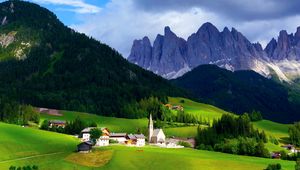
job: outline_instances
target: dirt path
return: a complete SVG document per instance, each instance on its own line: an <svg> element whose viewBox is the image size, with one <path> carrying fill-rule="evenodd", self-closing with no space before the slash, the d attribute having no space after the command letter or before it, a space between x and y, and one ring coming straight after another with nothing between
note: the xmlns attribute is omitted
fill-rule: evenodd
<svg viewBox="0 0 300 170"><path fill-rule="evenodd" d="M16 161L24 160L29 159L40 157L47 156L55 155L64 153L66 152L55 152L57 153L53 153L43 154L31 156L20 158L12 159L10 160L0 161L0 164L5 163Z"/></svg>

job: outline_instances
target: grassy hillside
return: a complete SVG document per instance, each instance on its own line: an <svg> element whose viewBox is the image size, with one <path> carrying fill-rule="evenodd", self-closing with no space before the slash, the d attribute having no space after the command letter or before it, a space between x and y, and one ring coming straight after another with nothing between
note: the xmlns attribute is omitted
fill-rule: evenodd
<svg viewBox="0 0 300 170"><path fill-rule="evenodd" d="M277 160L240 156L226 154L213 152L193 150L191 149L166 149L149 147L141 148L134 148L119 146L112 146L98 150L104 153L113 153L109 157L108 164L100 168L82 166L70 162L70 158L85 157L84 155L76 154L72 153L78 141L71 136L54 133L12 125L0 123L0 141L1 145L0 154L0 169L8 169L10 165L21 166L32 164L38 165L40 169L46 170L55 169L69 170L74 169L82 170L89 169L120 169L126 167L126 169L156 169L203 169L207 170L214 169L247 169L260 170L266 167L270 163L280 162L284 169L293 169L295 163L293 162ZM42 155L51 153L53 155Z"/></svg>
<svg viewBox="0 0 300 170"><path fill-rule="evenodd" d="M51 120L55 119L60 120L65 120L69 121L73 120L77 117L81 118L87 122L91 122L93 121L97 123L101 127L105 127L109 128L113 132L122 132L122 131L130 133L135 133L139 128L142 132L147 133L148 119L133 119L117 118L101 116L86 113L67 111L61 111L62 116L57 116L42 114L41 118ZM203 119L210 120L217 119L221 117L225 113L229 113L216 107L209 105L195 102L191 100L184 98L177 98L169 97L168 99L170 104L175 105L183 105L185 112L191 114L200 115ZM165 128L165 132L167 136L190 137L195 137L197 130L197 126L189 126L187 127L183 127ZM181 99L185 101L184 103L180 103Z"/></svg>
<svg viewBox="0 0 300 170"><path fill-rule="evenodd" d="M282 124L274 122L267 120L263 120L261 121L255 122L253 123L256 128L263 130L269 135L271 135L277 138L281 138L288 137L288 128L289 124Z"/></svg>
<svg viewBox="0 0 300 170"><path fill-rule="evenodd" d="M181 105L184 107L184 111L187 113L198 115L199 115L203 118L211 120L221 118L222 114L228 113L230 113L218 108L211 105L200 103L193 101L189 99L178 97L169 97L168 99L170 104L175 105ZM183 101L185 102L180 102Z"/></svg>
<svg viewBox="0 0 300 170"><path fill-rule="evenodd" d="M168 149L146 148L142 148L143 152L137 152L137 148L117 147L112 147L114 153L112 159L103 169L120 169L125 166L128 169L157 169L161 170L168 169L180 169L215 170L220 169L241 170L243 169L260 170L264 169L270 163L281 163L281 164L285 170L290 169L294 169L294 162L251 157L243 156L232 155L221 153L188 149Z"/></svg>
<svg viewBox="0 0 300 170"><path fill-rule="evenodd" d="M8 169L9 166L14 165L21 165L36 164L46 166L51 166L54 162L58 162L62 161L65 156L70 154L76 149L76 145L80 142L72 136L55 133L29 128L24 128L19 126L1 123L0 124L0 156L0 169Z"/></svg>
<svg viewBox="0 0 300 170"><path fill-rule="evenodd" d="M105 127L109 128L112 132L119 132L123 131L125 132L132 133L136 132L139 127L141 130L145 130L147 128L148 120L149 119L132 119L118 118L110 117L100 116L93 114L77 112L67 111L61 111L62 116L56 116L45 114L41 114L41 118L42 120L46 119L51 120L65 120L69 121L73 120L77 117L79 117L85 121L86 122L92 122L92 121L97 123L99 127Z"/></svg>

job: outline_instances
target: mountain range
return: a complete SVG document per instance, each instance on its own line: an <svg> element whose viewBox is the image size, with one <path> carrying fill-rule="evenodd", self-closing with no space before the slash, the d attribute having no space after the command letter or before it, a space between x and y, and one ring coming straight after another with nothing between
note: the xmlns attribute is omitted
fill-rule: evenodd
<svg viewBox="0 0 300 170"><path fill-rule="evenodd" d="M201 26L197 32L189 36L187 40L179 37L171 31L170 27L165 27L163 35L158 34L152 46L148 37L144 37L143 39L134 41L132 47L128 60L167 79L173 79L179 77L198 66L205 64L213 64L231 71L244 70L253 70L268 78L275 77L282 81L291 82L300 77L300 27L298 27L296 33L290 35L285 31L281 31L277 40L273 38L268 44L264 50L260 43L252 43L241 33L234 28L230 30L226 27L220 32L212 23L206 23Z"/></svg>

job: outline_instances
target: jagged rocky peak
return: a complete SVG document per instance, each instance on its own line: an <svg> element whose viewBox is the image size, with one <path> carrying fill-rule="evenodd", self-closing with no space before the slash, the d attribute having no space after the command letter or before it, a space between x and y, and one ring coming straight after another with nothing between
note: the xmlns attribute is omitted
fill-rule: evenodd
<svg viewBox="0 0 300 170"><path fill-rule="evenodd" d="M300 38L300 27L297 27L297 30L295 34L295 37Z"/></svg>
<svg viewBox="0 0 300 170"><path fill-rule="evenodd" d="M273 38L267 45L265 50L259 42L255 43L250 42L244 35L235 28L229 29L226 27L220 32L217 27L208 22L202 25L199 29L185 40L179 37L167 26L164 29L164 35L157 35L151 50L145 50L145 45L133 45L131 55L130 53L129 61L136 63L144 68L152 71L168 79L175 78L196 67L203 64L213 64L226 69L234 71L237 70L253 70L265 76L269 77L274 71L285 81L289 79L287 75L294 74L296 70L300 70L300 67L294 68L295 63L290 64L285 61L300 61L300 27L298 27L296 33L292 34L289 34L284 30L280 32L277 40ZM149 43L146 43L148 48L149 49Z"/></svg>
<svg viewBox="0 0 300 170"><path fill-rule="evenodd" d="M128 58L128 60L138 65L145 66L149 64L151 56L152 51L152 47L149 39L146 35L143 39L139 40L135 40L133 43L133 44L130 55Z"/></svg>

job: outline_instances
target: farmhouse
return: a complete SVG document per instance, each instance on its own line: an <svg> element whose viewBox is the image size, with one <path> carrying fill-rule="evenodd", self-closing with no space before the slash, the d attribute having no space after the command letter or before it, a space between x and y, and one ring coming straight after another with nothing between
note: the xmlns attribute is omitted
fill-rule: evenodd
<svg viewBox="0 0 300 170"><path fill-rule="evenodd" d="M49 123L49 125L48 125L50 128L55 127L60 127L65 128L66 122L67 121L57 120L50 120Z"/></svg>
<svg viewBox="0 0 300 170"><path fill-rule="evenodd" d="M130 134L126 136L126 144L131 145L141 146L145 146L145 136L142 134Z"/></svg>
<svg viewBox="0 0 300 170"><path fill-rule="evenodd" d="M83 142L78 145L77 146L77 151L81 153L87 153L91 152L92 148L92 143L90 142Z"/></svg>
<svg viewBox="0 0 300 170"><path fill-rule="evenodd" d="M170 104L165 104L164 106L171 110L175 110L182 111L184 110L183 106L179 105L176 105L174 106Z"/></svg>
<svg viewBox="0 0 300 170"><path fill-rule="evenodd" d="M101 128L102 134L99 139L96 140L96 142L95 146L108 146L109 144L109 137L110 133L108 129L106 128ZM95 128L97 127L90 127L83 129L81 132L82 141L84 142L92 140L90 138L90 131Z"/></svg>
<svg viewBox="0 0 300 170"><path fill-rule="evenodd" d="M125 133L111 133L109 136L109 138L110 140L114 140L118 142L119 143L125 144L127 140L127 134Z"/></svg>
<svg viewBox="0 0 300 170"><path fill-rule="evenodd" d="M295 147L294 145L289 144L287 145L281 146L284 148L288 150L293 153L295 153L299 152Z"/></svg>
<svg viewBox="0 0 300 170"><path fill-rule="evenodd" d="M149 124L148 122L149 131L149 135L148 139L149 143L152 143L157 144L157 143L161 144L165 143L166 138L164 133L162 129L154 129L153 127L153 123L152 116L150 113Z"/></svg>

